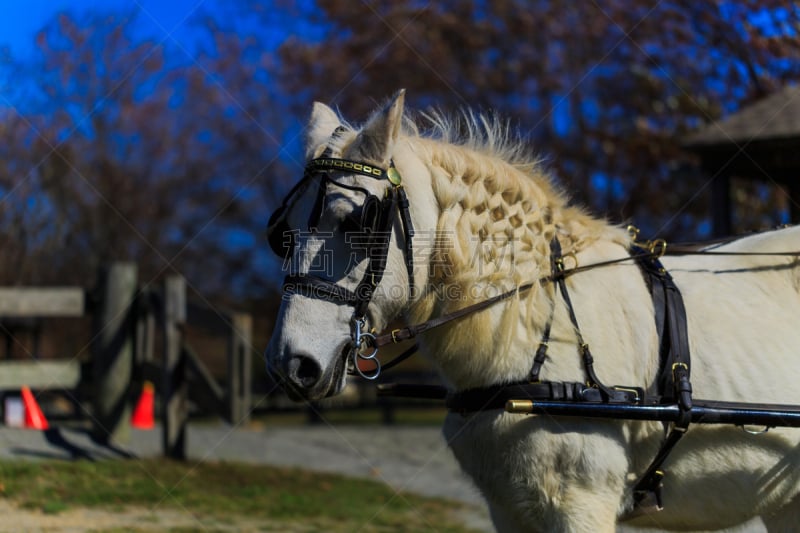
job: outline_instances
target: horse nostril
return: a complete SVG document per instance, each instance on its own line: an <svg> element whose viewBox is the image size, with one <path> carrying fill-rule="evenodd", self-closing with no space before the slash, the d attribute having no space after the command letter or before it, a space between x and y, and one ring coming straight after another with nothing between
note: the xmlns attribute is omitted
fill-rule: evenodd
<svg viewBox="0 0 800 533"><path fill-rule="evenodd" d="M322 372L320 365L312 358L305 356L293 356L288 363L288 377L296 384L307 389L313 387L320 379Z"/></svg>

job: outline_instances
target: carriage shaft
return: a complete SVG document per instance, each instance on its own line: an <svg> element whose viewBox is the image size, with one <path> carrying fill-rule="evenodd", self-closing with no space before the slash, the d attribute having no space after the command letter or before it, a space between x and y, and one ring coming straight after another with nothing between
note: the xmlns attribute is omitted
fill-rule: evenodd
<svg viewBox="0 0 800 533"><path fill-rule="evenodd" d="M522 399L524 400L509 400L506 405L506 411L511 413L532 414L545 414L553 416L572 416L596 418L647 420L670 422L677 421L681 413L677 404L663 405L649 405L571 402L552 401L548 400L538 401ZM704 400L693 400L693 406L691 410L691 422L702 424L720 424L749 425L773 427L800 427L800 406L790 405L745 403Z"/></svg>

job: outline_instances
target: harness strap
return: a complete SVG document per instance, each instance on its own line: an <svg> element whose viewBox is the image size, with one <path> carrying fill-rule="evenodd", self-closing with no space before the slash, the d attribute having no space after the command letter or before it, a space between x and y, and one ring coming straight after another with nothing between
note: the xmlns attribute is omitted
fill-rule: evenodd
<svg viewBox="0 0 800 533"><path fill-rule="evenodd" d="M379 348L388 344L397 343L414 338L420 334L431 329L438 327L472 313L485 309L500 301L510 298L516 294L529 291L536 283L527 283L506 292L446 314L437 317L424 322L397 329L389 333L378 335L372 343L374 347Z"/></svg>
<svg viewBox="0 0 800 533"><path fill-rule="evenodd" d="M637 262L645 276L653 298L658 335L661 340L659 352L661 373L656 377L647 398L642 390L635 387L607 387L600 382L593 369L593 357L582 336L566 283L566 277L578 269L564 270L560 244L555 237L550 243L552 275L538 282L550 281L557 284L579 343L585 371L588 378L587 383L563 382L536 382L545 360L554 310L546 323L530 374L531 382L504 384L467 390L450 395L447 399L447 408L461 413L503 408L512 400L564 401L577 403L639 405L656 400L663 404L675 404L678 408L678 415L654 459L634 487L634 501L637 508L642 509L648 499L653 499L655 509L663 509L661 490L664 473L661 468L665 460L686 431L692 418L692 392L689 377L690 359L685 309L679 289L654 252L636 245L631 246L632 259ZM410 326L379 337L375 341L376 347L391 342L400 342L432 328L485 308L524 290L530 289L534 284L527 284L487 300L415 326ZM423 391L412 387L403 391L409 395L418 392L437 399L444 393L444 388ZM383 390L383 394L397 394L400 389Z"/></svg>
<svg viewBox="0 0 800 533"><path fill-rule="evenodd" d="M547 357L547 353L549 346L549 341L552 322L552 313L546 325L534 358L531 370L529 374L529 381L534 382L539 381L539 376L542 367Z"/></svg>
<svg viewBox="0 0 800 533"><path fill-rule="evenodd" d="M394 209L397 202L396 188L392 187L387 192L388 196L382 201L377 228L374 234L376 239L375 246L368 246L368 260L366 272L356 289L359 300L356 304L354 314L358 318L364 317L373 294L384 274L387 261L391 237L391 229L393 222Z"/></svg>
<svg viewBox="0 0 800 533"><path fill-rule="evenodd" d="M534 358L531 370L529 374L529 380L531 383L538 382L541 369L546 360L548 351L552 325L554 319L555 309L555 298L554 298L551 306L549 315L544 327L542 336ZM551 246L550 264L552 273L559 271L559 267L557 259L557 254L553 253L552 248L552 241ZM564 274L563 261L560 266L560 270L562 277ZM558 257L561 256L559 251Z"/></svg>
<svg viewBox="0 0 800 533"><path fill-rule="evenodd" d="M406 193L404 187L398 185L397 190L398 199L397 204L400 215L400 219L404 233L405 249L405 260L408 277L410 299L414 297L415 287L413 259L413 240L415 233L409 209L409 201Z"/></svg>
<svg viewBox="0 0 800 533"><path fill-rule="evenodd" d="M416 343L386 363L381 366L384 371L392 368L398 365L413 355L418 351L418 346Z"/></svg>
<svg viewBox="0 0 800 533"><path fill-rule="evenodd" d="M475 312L483 310L501 301L509 298L517 294L526 292L537 284L555 283L572 275L595 268L617 264L635 259L631 256L567 269L562 267L560 271L540 278L536 281L523 284L506 292L446 314L438 316L423 322L396 329L390 332L378 335L372 343L374 347L379 348L389 344L401 342L412 339L424 332L441 326ZM656 258L660 255L652 252L646 251L644 256ZM547 323L543 340L549 341L549 328ZM546 346L543 350L542 358L546 357ZM551 260L558 258L551 254Z"/></svg>
<svg viewBox="0 0 800 533"><path fill-rule="evenodd" d="M563 259L561 255L561 247L558 240L555 236L551 241L550 245L551 249L551 259L555 257L554 263L556 270L554 270L552 276L560 291L562 298L566 305L569 317L579 344L579 348L589 385L596 387L601 393L610 398L613 394L613 391L604 385L597 377L593 366L594 360L589 347L583 338L567 287L565 278L562 274L564 270L563 265Z"/></svg>
<svg viewBox="0 0 800 533"><path fill-rule="evenodd" d="M688 255L697 256L753 256L776 257L800 257L800 250L783 252L735 252L717 251L702 249L698 249L693 246L672 246L668 249L652 250L646 249L633 244L632 247L639 248L644 251L638 257L647 257L657 259L665 255L676 256L684 256ZM564 271L563 276L565 277L602 267L611 266L630 261L634 258L631 257L621 257L612 259L575 267Z"/></svg>
<svg viewBox="0 0 800 533"><path fill-rule="evenodd" d="M668 432L656 456L633 489L634 502L637 507L643 507L646 501L657 510L663 509L661 491L664 474L662 466L667 457L686 432L691 421L692 397L692 390L690 382L690 357L685 308L679 289L670 275L657 258L642 247L633 245L631 251L644 274L654 302L656 326L661 343L659 355L661 372L651 387L658 393L662 394L662 403L676 403L679 409L679 415Z"/></svg>

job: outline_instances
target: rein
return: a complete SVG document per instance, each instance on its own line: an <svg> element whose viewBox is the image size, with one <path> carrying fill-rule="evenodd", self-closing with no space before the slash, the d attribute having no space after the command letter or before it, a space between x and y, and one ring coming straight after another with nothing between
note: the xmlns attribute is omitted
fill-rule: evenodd
<svg viewBox="0 0 800 533"><path fill-rule="evenodd" d="M513 296L527 292L537 284L556 283L560 285L561 281L573 275L598 268L611 266L631 261L652 259L656 260L666 255L673 256L695 255L704 256L757 256L800 257L800 251L774 252L736 252L714 251L698 248L726 242L716 242L694 245L675 245L668 247L665 240L658 240L638 242L634 240L633 245L637 251L637 256L628 256L582 265L577 265L571 268L565 268L563 258L556 259L560 254L560 246L558 253L551 253L551 258L559 264L551 265L551 274L544 276L533 282L528 282L508 291L446 314L415 324L395 329L389 332L374 336L369 345L377 350L387 345L394 344L413 339L423 333L464 317L473 313L481 311ZM381 366L383 370L387 370L407 359L417 351L416 344ZM546 343L542 343L537 353L536 358L540 365L546 351ZM634 239L640 230L630 225L627 229ZM546 328L546 337L549 337L549 328ZM566 256L574 259L574 254Z"/></svg>

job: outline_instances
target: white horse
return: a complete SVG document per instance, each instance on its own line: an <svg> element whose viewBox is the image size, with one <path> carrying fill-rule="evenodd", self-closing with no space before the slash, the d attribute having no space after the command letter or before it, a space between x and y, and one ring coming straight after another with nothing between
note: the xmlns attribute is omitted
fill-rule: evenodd
<svg viewBox="0 0 800 533"><path fill-rule="evenodd" d="M381 331L393 319L420 323L550 274L550 241L556 236L567 259L585 265L628 256L631 240L627 232L568 205L538 165L498 121L467 113L455 121L436 114L426 117L432 131L422 132L405 114L402 90L359 129L346 124L329 107L316 102L308 128L307 157L357 161L379 170L394 167L402 178L415 233L409 237L399 216L393 219L384 274L368 297L364 327ZM664 512L632 518L632 486L651 462L665 435L661 422L515 414L495 409L448 415L443 432L457 460L486 498L495 527L500 532L613 532L618 523L672 530L704 530L730 527L760 515L769 532L796 531L800 520L800 429L775 428L759 436L728 425L692 425L664 464ZM686 306L695 398L800 405L800 326L800 271L796 257L752 256L666 256L662 260L682 292ZM353 344L354 306L347 295L362 286L369 262L345 231L355 220L363 223L366 197L384 198L393 184L358 172L326 168L323 185L299 187L283 214L288 227L306 231L295 232L288 267L300 275L312 272L330 284L286 292L266 355L268 368L296 398L315 400L340 393L345 386L348 355ZM541 380L585 381L575 330L556 288L545 280L511 298L419 336L420 349L453 391L525 380L552 309L552 332ZM572 275L566 282L585 341L591 346L598 378L605 383L649 387L658 373L658 340L651 297L637 264L629 261ZM717 250L771 252L795 249L800 241L800 228L789 228L735 240ZM413 292L405 258L407 237L413 241ZM344 289L342 294L331 294L333 284Z"/></svg>

